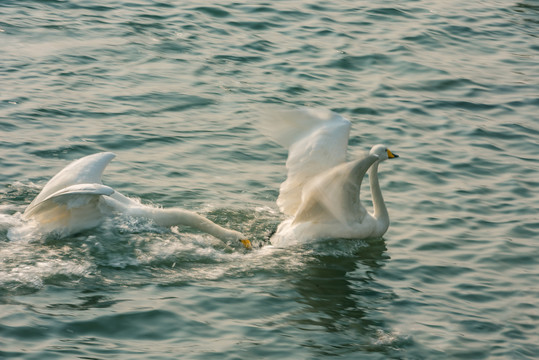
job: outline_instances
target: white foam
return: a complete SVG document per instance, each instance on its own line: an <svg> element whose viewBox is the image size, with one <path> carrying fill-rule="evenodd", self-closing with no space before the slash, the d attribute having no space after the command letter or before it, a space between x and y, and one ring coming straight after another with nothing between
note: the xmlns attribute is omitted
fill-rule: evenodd
<svg viewBox="0 0 539 360"><path fill-rule="evenodd" d="M0 287L14 288L27 287L37 289L42 288L47 280L59 275L80 278L85 277L93 272L94 265L85 259L81 259L65 256L70 251L69 247L53 249L41 244L31 244L20 242L9 242L0 248L0 257L2 261L0 268Z"/></svg>

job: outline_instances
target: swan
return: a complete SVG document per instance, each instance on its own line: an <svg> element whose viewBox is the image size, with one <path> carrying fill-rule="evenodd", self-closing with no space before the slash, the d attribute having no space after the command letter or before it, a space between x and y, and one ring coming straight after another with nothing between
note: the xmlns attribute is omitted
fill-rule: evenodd
<svg viewBox="0 0 539 360"><path fill-rule="evenodd" d="M389 215L383 198L378 179L378 166L383 161L399 157L382 144L373 146L368 154L352 161L346 161L349 134L351 126L351 122L338 114L328 110L311 108L302 108L291 110L279 110L267 111L259 125L259 130L289 150L286 163L287 179L281 184L277 204L281 212L289 216L277 228L270 240L275 247L333 238L357 239L380 238L389 228ZM374 211L370 214L360 202L360 191L362 180L368 170Z"/></svg>
<svg viewBox="0 0 539 360"><path fill-rule="evenodd" d="M48 182L23 213L23 219L36 221L40 230L46 233L54 233L60 236L65 237L98 226L107 215L122 214L133 217L150 219L160 226L167 227L182 225L192 227L209 234L223 241L239 241L247 248L251 248L250 241L240 232L223 228L197 213L178 208L158 208L144 205L123 195L112 188L102 184L101 178L104 170L109 163L116 155L110 152L102 152L83 157L69 164L52 178Z"/></svg>

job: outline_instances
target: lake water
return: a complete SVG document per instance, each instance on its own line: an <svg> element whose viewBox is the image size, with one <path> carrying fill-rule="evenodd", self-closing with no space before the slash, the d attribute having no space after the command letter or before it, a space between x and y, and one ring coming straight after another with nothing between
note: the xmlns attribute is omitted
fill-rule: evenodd
<svg viewBox="0 0 539 360"><path fill-rule="evenodd" d="M539 354L539 214L539 4L535 1L316 1L230 2L150 1L5 0L0 3L0 359L314 359L338 357L348 359L533 359ZM401 157L381 165L381 183L392 221L385 238L366 241L329 241L321 245L280 249L269 247L267 237L284 218L276 206L279 185L285 178L286 151L255 130L260 108L271 102L287 107L322 106L338 112L352 121L350 157L384 142ZM195 210L224 226L244 232L254 242L254 251L226 247L212 237L184 228L165 229L134 219L112 219L96 229L63 239L14 231L21 226L21 213L52 175L73 160L103 150L118 154L105 171L104 183L146 203ZM368 190L362 191L369 206Z"/></svg>

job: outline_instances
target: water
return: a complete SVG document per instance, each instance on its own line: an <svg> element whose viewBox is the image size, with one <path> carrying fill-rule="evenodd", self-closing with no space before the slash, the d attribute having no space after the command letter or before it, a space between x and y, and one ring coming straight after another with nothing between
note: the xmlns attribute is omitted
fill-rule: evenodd
<svg viewBox="0 0 539 360"><path fill-rule="evenodd" d="M538 236L538 39L539 7L535 1L362 1L241 2L77 1L6 1L0 3L1 82L0 123L0 359L172 359L236 359L240 358L313 359L336 357L355 359L531 359L538 355ZM284 180L286 151L254 130L259 108L268 103L330 107L353 121L349 152L356 154L379 142L389 145L402 158L381 165L381 182L393 223L383 239L350 242L334 241L319 246L281 250L267 247L267 236L283 218L275 205L279 184ZM228 248L209 236L185 228L163 229L141 221L113 219L99 228L61 240L19 232L7 238L8 231L20 228L20 214L50 177L72 160L101 150L118 154L105 172L104 183L144 202L196 210L223 225L247 233L257 248L251 252Z"/></svg>

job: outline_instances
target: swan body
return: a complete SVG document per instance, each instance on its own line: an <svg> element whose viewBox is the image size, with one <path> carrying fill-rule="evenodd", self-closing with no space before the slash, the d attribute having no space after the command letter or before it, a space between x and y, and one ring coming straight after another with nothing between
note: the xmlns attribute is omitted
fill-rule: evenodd
<svg viewBox="0 0 539 360"><path fill-rule="evenodd" d="M177 208L164 209L143 205L138 202L123 195L110 187L103 185L101 180L104 169L116 155L107 151L87 156L73 162L67 166L52 178L26 209L23 216L26 220L33 220L37 222L41 230L45 232L52 232L63 237L98 226L107 217L118 213L130 216L150 219L160 226L169 227L179 225L190 226L214 236L224 241L241 241L245 247L250 248L250 242L239 232L223 228L204 217L193 212Z"/></svg>
<svg viewBox="0 0 539 360"><path fill-rule="evenodd" d="M272 245L283 246L331 238L361 239L381 237L389 228L389 216L383 199L378 180L378 166L381 161L399 156L392 153L383 145L374 145L368 154L350 162L345 161L351 124L347 119L329 110L305 108L303 109L273 112L268 117L271 121L260 127L262 131L289 150L286 166L288 171L287 178L281 185L277 204L282 212L290 217L280 224L271 239ZM368 171L369 175L374 211L370 214L360 202L360 192L362 180Z"/></svg>

